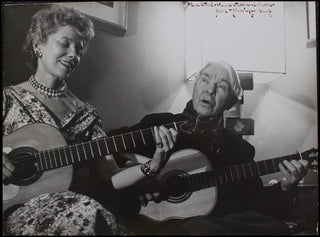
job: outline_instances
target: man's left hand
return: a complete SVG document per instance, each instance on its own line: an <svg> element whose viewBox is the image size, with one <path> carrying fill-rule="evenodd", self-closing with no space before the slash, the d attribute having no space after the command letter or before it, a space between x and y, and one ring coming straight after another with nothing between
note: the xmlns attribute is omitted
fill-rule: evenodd
<svg viewBox="0 0 320 237"><path fill-rule="evenodd" d="M284 177L281 181L281 187L283 191L287 191L291 189L292 187L298 185L299 181L303 179L307 173L309 164L310 163L306 160L293 160L289 162L290 161L285 160L284 162L279 164L280 171L281 171L284 176Z"/></svg>

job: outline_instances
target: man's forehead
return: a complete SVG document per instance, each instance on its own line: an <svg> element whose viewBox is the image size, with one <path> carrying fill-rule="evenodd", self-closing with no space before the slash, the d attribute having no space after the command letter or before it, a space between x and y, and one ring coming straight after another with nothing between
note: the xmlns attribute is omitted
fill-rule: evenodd
<svg viewBox="0 0 320 237"><path fill-rule="evenodd" d="M207 66L201 73L202 74L217 75L221 76L225 79L229 79L229 75L228 72L222 65L218 64L211 64Z"/></svg>

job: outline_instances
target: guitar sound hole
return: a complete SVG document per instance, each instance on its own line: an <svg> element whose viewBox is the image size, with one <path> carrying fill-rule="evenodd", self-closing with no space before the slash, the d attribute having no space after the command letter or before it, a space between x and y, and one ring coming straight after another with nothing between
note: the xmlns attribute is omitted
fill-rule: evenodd
<svg viewBox="0 0 320 237"><path fill-rule="evenodd" d="M174 176L168 179L166 188L168 195L172 196L173 197L179 197L185 194L185 193L187 189L186 183L184 181L183 177L178 176Z"/></svg>
<svg viewBox="0 0 320 237"><path fill-rule="evenodd" d="M10 183L21 186L28 185L32 184L33 183L41 177L42 173L43 172L38 172L34 162L32 160L34 152L36 151L35 149L31 148L22 147L12 151L8 156L8 157L15 167L15 169L10 179Z"/></svg>
<svg viewBox="0 0 320 237"><path fill-rule="evenodd" d="M185 178L185 173L181 171L178 171L174 172L168 173L164 180L165 182L163 185L164 191L165 189L166 196L167 201L175 203L182 202L188 198L191 195L187 181Z"/></svg>

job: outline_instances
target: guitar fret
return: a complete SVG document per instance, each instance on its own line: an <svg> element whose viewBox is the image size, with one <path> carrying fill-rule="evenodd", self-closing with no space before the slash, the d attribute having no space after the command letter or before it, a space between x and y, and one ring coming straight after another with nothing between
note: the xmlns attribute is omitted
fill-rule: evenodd
<svg viewBox="0 0 320 237"><path fill-rule="evenodd" d="M118 152L118 148L117 148L114 136L112 136L112 138L115 148L116 152Z"/></svg>
<svg viewBox="0 0 320 237"><path fill-rule="evenodd" d="M82 145L83 151L85 156L85 160L87 160L87 157L85 148L83 143L81 143Z"/></svg>
<svg viewBox="0 0 320 237"><path fill-rule="evenodd" d="M198 176L199 184L198 189L201 189L203 185L203 182L201 173L198 173L197 176Z"/></svg>
<svg viewBox="0 0 320 237"><path fill-rule="evenodd" d="M222 177L220 173L217 175L219 176L220 184L223 184Z"/></svg>
<svg viewBox="0 0 320 237"><path fill-rule="evenodd" d="M188 182L188 186L191 191L192 189L192 187L190 179L192 177L189 175L184 178L186 178Z"/></svg>
<svg viewBox="0 0 320 237"><path fill-rule="evenodd" d="M212 188L215 184L212 176L212 172L208 172L209 176L210 185Z"/></svg>
<svg viewBox="0 0 320 237"><path fill-rule="evenodd" d="M41 168L41 170L44 170L43 165L41 161L41 152L39 152L38 155L39 155L39 159Z"/></svg>
<svg viewBox="0 0 320 237"><path fill-rule="evenodd" d="M61 153L61 149L58 149L59 156L60 160L61 168L63 165L62 158L60 157L62 157Z"/></svg>
<svg viewBox="0 0 320 237"><path fill-rule="evenodd" d="M196 185L195 186L196 190L199 190L200 183L199 180L199 174L197 173L196 172L195 177Z"/></svg>
<svg viewBox="0 0 320 237"><path fill-rule="evenodd" d="M251 163L249 163L249 168L251 176L254 177L253 172L251 165Z"/></svg>
<svg viewBox="0 0 320 237"><path fill-rule="evenodd" d="M176 122L172 123L174 124L175 130L179 131L178 130L177 125L176 126Z"/></svg>
<svg viewBox="0 0 320 237"><path fill-rule="evenodd" d="M189 175L188 177L190 185L190 190L193 191L194 189L193 179L193 175Z"/></svg>
<svg viewBox="0 0 320 237"><path fill-rule="evenodd" d="M91 157L94 157L93 148L92 150L92 145L89 141L88 145L89 144L90 151L91 155ZM86 158L87 160L87 155Z"/></svg>
<svg viewBox="0 0 320 237"><path fill-rule="evenodd" d="M154 132L153 128L150 128L154 141L156 141Z"/></svg>
<svg viewBox="0 0 320 237"><path fill-rule="evenodd" d="M193 177L193 186L194 190L197 190L197 180L195 174L191 177Z"/></svg>
<svg viewBox="0 0 320 237"><path fill-rule="evenodd" d="M66 160L68 159L66 151L66 148L63 148L65 156L65 160L67 164L67 161Z"/></svg>
<svg viewBox="0 0 320 237"><path fill-rule="evenodd" d="M50 166L49 169L50 169L54 166L52 166L50 153L51 152L47 151L49 159Z"/></svg>
<svg viewBox="0 0 320 237"><path fill-rule="evenodd" d="M202 187L205 188L207 187L207 182L206 173L203 173L203 175L201 175L202 181Z"/></svg>
<svg viewBox="0 0 320 237"><path fill-rule="evenodd" d="M272 163L275 171L277 171L277 168L274 162L274 159L272 159Z"/></svg>
<svg viewBox="0 0 320 237"><path fill-rule="evenodd" d="M193 184L194 190L197 190L197 181L196 174L194 174L192 175L193 179Z"/></svg>
<svg viewBox="0 0 320 237"><path fill-rule="evenodd" d="M144 146L146 144L143 134L141 130L139 130L141 134Z"/></svg>
<svg viewBox="0 0 320 237"><path fill-rule="evenodd" d="M55 155L54 150L50 151L53 153L53 158L56 166L54 167L58 167Z"/></svg>
<svg viewBox="0 0 320 237"><path fill-rule="evenodd" d="M43 156L46 163L46 170L48 170L52 167L50 167L50 162L49 164L50 159L48 159L48 153L47 155L48 151L43 151Z"/></svg>
<svg viewBox="0 0 320 237"><path fill-rule="evenodd" d="M122 141L124 146L124 150L127 150L126 146L125 141L122 134L121 135Z"/></svg>
<svg viewBox="0 0 320 237"><path fill-rule="evenodd" d="M258 170L258 175L261 176L261 172L259 167L259 163L256 163L256 166Z"/></svg>
<svg viewBox="0 0 320 237"><path fill-rule="evenodd" d="M78 158L78 161L81 161L81 159L78 149L78 145L76 144L75 146Z"/></svg>
<svg viewBox="0 0 320 237"><path fill-rule="evenodd" d="M228 182L228 179L227 174L225 169L224 171L226 182Z"/></svg>
<svg viewBox="0 0 320 237"><path fill-rule="evenodd" d="M198 183L197 190L201 189L202 185L202 183L201 174L199 173L195 174L197 175Z"/></svg>
<svg viewBox="0 0 320 237"><path fill-rule="evenodd" d="M107 140L108 139L104 138L104 142L107 150L107 154L110 154L107 142Z"/></svg>
<svg viewBox="0 0 320 237"><path fill-rule="evenodd" d="M96 139L97 147L98 147L99 157L103 156L102 155L99 142L98 143L98 139ZM94 157L93 155L92 157ZM91 146L90 147L91 149ZM92 152L92 149L91 150Z"/></svg>
<svg viewBox="0 0 320 237"><path fill-rule="evenodd" d="M59 148L55 148L54 151L55 155L56 155L58 167L59 167L63 166L61 160L60 149Z"/></svg>
<svg viewBox="0 0 320 237"><path fill-rule="evenodd" d="M239 181L240 179L239 172L237 168L237 166L235 166L236 173L238 178Z"/></svg>
<svg viewBox="0 0 320 237"><path fill-rule="evenodd" d="M204 177L203 176L200 172L199 175L200 183L200 187L199 188L201 189L205 187Z"/></svg>
<svg viewBox="0 0 320 237"><path fill-rule="evenodd" d="M270 160L266 160L266 162L265 162L267 167L268 173L272 173L272 172L274 169L273 168Z"/></svg>
<svg viewBox="0 0 320 237"><path fill-rule="evenodd" d="M69 147L65 147L64 150L65 155L65 159L64 159L66 164L64 165L68 165L69 157L71 157L71 150L70 146L68 150L66 149ZM70 155L68 157L68 153L69 151Z"/></svg>
<svg viewBox="0 0 320 237"><path fill-rule="evenodd" d="M263 160L263 162L266 172L266 174L268 174L268 170L266 162L266 160Z"/></svg>
<svg viewBox="0 0 320 237"><path fill-rule="evenodd" d="M205 188L209 187L209 179L208 174L209 173L205 172L203 173L204 187Z"/></svg>
<svg viewBox="0 0 320 237"><path fill-rule="evenodd" d="M212 175L210 171L206 171L205 174L206 172L206 179L205 177L206 181L206 187L212 187L213 186L212 181Z"/></svg>
<svg viewBox="0 0 320 237"><path fill-rule="evenodd" d="M130 132L131 137L133 142L134 148L136 148L136 146L133 136L132 132Z"/></svg>
<svg viewBox="0 0 320 237"><path fill-rule="evenodd" d="M74 160L73 151L71 149L71 145L70 148L69 148L72 160L72 163L76 162ZM67 163L68 165L68 162Z"/></svg>
<svg viewBox="0 0 320 237"><path fill-rule="evenodd" d="M262 164L260 160L258 163L258 165L260 169L259 170L261 171L261 175L262 175L266 174L264 173L264 169L263 168L265 167L261 166Z"/></svg>
<svg viewBox="0 0 320 237"><path fill-rule="evenodd" d="M231 167L227 170L229 170L231 177L232 182L234 182L233 173Z"/></svg>
<svg viewBox="0 0 320 237"><path fill-rule="evenodd" d="M242 166L243 171L244 175L245 180L247 178L246 175L245 169L243 163Z"/></svg>
<svg viewBox="0 0 320 237"><path fill-rule="evenodd" d="M217 171L216 172L215 170L214 174L213 178L214 176L214 181L217 186L218 184L218 178L217 180L218 176Z"/></svg>

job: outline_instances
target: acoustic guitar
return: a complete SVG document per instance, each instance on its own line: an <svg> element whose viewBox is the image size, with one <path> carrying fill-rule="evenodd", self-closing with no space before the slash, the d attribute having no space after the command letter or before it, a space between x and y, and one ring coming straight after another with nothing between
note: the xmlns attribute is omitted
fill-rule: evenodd
<svg viewBox="0 0 320 237"><path fill-rule="evenodd" d="M275 173L280 171L278 164L286 160L294 160L304 159L310 161L310 168L317 168L318 162L318 153L317 149L311 149L301 153L255 162L240 164L218 170L213 170L207 157L202 153L196 150L190 149L183 149L172 154L167 164L160 173L157 178L161 189L164 193L164 200L159 203L149 202L147 206L142 206L139 213L155 221L161 221L176 218L182 218L200 215L205 215L211 212L214 208L216 204L218 195L217 186L229 183L233 183L268 174Z"/></svg>
<svg viewBox="0 0 320 237"><path fill-rule="evenodd" d="M8 153L8 159L15 165L15 170L10 178L3 185L3 211L14 205L24 203L32 198L42 194L69 190L71 184L73 171L72 164L119 152L128 151L131 149L142 146L154 146L154 139L153 128L148 128L109 137L103 137L95 140L72 145L67 145L66 141L59 131L53 126L41 123L35 123L20 128L8 135L3 137L3 152ZM210 117L209 119L196 120L195 122L187 121L182 121L165 124L166 128L174 128L179 132L183 132L187 134L200 133L207 131L211 131L216 128L219 121Z"/></svg>

